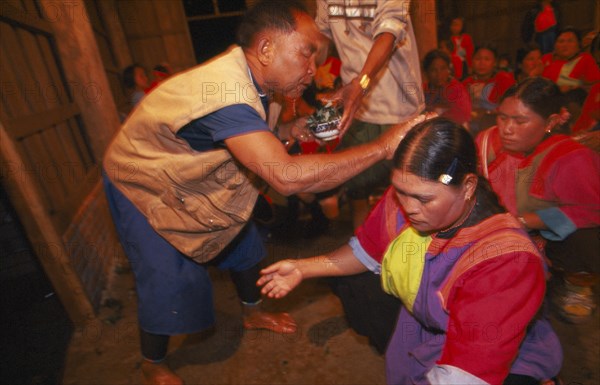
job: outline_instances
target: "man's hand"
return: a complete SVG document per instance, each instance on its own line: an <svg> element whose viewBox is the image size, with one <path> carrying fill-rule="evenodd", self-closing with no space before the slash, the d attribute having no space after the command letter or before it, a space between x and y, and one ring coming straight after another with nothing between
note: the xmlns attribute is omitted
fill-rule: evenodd
<svg viewBox="0 0 600 385"><path fill-rule="evenodd" d="M267 267L260 272L261 276L257 282L257 286L263 286L260 292L270 298L282 298L295 288L299 284L302 282L302 274L297 267L297 263L291 260L283 260Z"/></svg>
<svg viewBox="0 0 600 385"><path fill-rule="evenodd" d="M352 122L355 114L361 105L363 96L363 91L358 82L356 79L345 86L332 93L322 94L321 99L320 97L321 102L325 104L329 102L336 104L343 103L343 114L338 128L340 132L339 137L341 138L346 133Z"/></svg>
<svg viewBox="0 0 600 385"><path fill-rule="evenodd" d="M384 146L387 154L385 159L392 159L399 144L404 137L413 127L422 122L439 116L434 112L427 112L405 122L394 125L380 136L377 140Z"/></svg>

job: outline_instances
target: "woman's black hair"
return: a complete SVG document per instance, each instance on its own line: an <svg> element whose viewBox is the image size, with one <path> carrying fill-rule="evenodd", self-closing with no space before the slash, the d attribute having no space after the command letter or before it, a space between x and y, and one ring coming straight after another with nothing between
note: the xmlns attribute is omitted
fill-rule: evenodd
<svg viewBox="0 0 600 385"><path fill-rule="evenodd" d="M255 37L259 32L271 29L286 33L292 33L296 28L296 24L295 13L308 13L303 3L297 0L262 0L250 8L246 13L238 28L237 35L237 42L241 47L246 48L250 47L253 42Z"/></svg>
<svg viewBox="0 0 600 385"><path fill-rule="evenodd" d="M538 115L545 119L549 118L553 114L559 113L565 105L564 96L556 84L548 79L540 77L528 78L519 83L515 84L508 89L500 99L500 104L506 99L513 96L520 100L525 105Z"/></svg>
<svg viewBox="0 0 600 385"><path fill-rule="evenodd" d="M464 127L444 118L435 118L419 124L409 131L406 136L401 142L395 153L393 163L395 168L402 169L422 178L432 181L438 181L442 175L448 175L452 179L444 184L457 185L463 182L465 176L470 173L477 174L477 154L475 144L471 135Z"/></svg>
<svg viewBox="0 0 600 385"><path fill-rule="evenodd" d="M425 56L423 60L423 68L427 71L432 64L434 60L438 58L444 60L450 67L451 61L449 55L445 52L439 49L435 49L430 51L425 55Z"/></svg>

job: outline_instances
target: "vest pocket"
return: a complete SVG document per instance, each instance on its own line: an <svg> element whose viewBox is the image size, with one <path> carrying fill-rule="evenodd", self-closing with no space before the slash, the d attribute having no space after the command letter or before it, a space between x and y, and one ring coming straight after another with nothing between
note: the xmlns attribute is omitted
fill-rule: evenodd
<svg viewBox="0 0 600 385"><path fill-rule="evenodd" d="M229 228L232 224L229 216L218 209L211 203L207 197L201 194L187 194L174 188L165 191L160 197L161 201L165 206L155 206L152 210L157 221L161 223L160 228L167 230L177 230L185 232L209 232L221 230Z"/></svg>

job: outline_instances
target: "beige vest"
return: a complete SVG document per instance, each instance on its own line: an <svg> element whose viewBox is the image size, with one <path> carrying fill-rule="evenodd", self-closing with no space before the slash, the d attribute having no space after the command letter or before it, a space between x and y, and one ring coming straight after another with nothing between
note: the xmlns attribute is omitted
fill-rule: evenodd
<svg viewBox="0 0 600 385"><path fill-rule="evenodd" d="M226 149L199 152L192 149L186 141L176 136L177 131L193 120L230 105L243 103L252 106L264 120L265 112L256 89L250 77L247 63L241 48L234 46L222 55L206 63L170 78L144 97L129 117L107 150L103 164L107 175L116 186L146 217L153 228L178 250L201 263L216 257L239 232L250 218L258 194L255 181L256 177L236 161Z"/></svg>

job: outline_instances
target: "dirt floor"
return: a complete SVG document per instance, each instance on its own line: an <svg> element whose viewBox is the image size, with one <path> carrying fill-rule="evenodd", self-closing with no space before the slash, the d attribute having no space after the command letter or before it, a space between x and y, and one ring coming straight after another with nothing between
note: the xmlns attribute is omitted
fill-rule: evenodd
<svg viewBox="0 0 600 385"><path fill-rule="evenodd" d="M173 338L171 342L169 363L182 377L187 385L214 384L358 384L385 384L383 358L368 344L367 339L348 328L340 302L323 279L307 281L284 300L266 302L270 310L287 311L298 321L299 329L296 334L284 336L264 331L242 331L241 312L233 286L226 273L211 269L215 291L217 322L215 329L204 333ZM112 300L107 302L97 320L74 332L65 361L63 384L138 384L140 379L139 343L136 320L136 298L132 274L126 269L121 269L110 293ZM582 325L572 325L553 319L565 349L565 362L561 376L565 385L594 385L600 383L600 318L597 311L594 320ZM284 242L276 240L269 242L269 262L280 258L312 255L332 249L346 241L351 233L349 222L343 214L331 230L318 237L308 240L298 237Z"/></svg>

